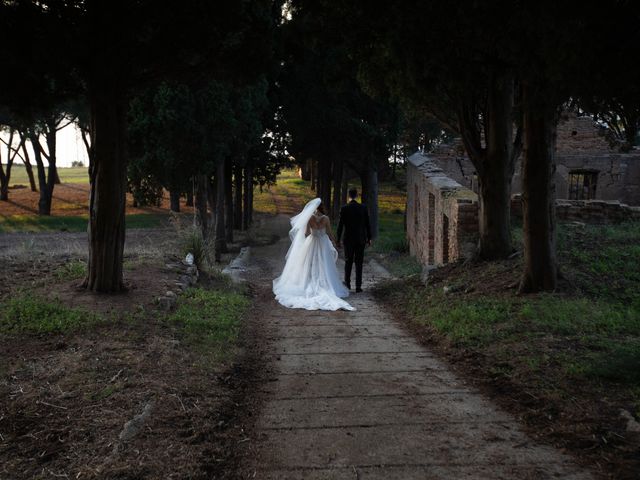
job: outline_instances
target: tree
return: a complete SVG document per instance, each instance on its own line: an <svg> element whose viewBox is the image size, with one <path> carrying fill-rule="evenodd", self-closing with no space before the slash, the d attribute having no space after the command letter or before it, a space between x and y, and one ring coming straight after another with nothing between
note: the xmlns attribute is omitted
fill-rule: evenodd
<svg viewBox="0 0 640 480"><path fill-rule="evenodd" d="M580 82L576 85L577 91L572 92L572 102L575 107L593 116L595 120L605 124L611 131L623 150L629 150L639 142L640 116L640 67L632 59L636 50L637 32L637 17L630 5L623 6L630 14L615 19L613 24L607 22L608 15L600 15L600 25L590 23L599 32L614 29L619 33L607 35L598 35L598 44L594 46L598 52L606 52L606 55L587 56L583 60L584 64L583 68L590 70L589 82ZM621 2L614 2L614 11L621 8Z"/></svg>
<svg viewBox="0 0 640 480"><path fill-rule="evenodd" d="M612 53L610 49L612 38L617 38L622 30L627 41L617 44L619 58L630 58L636 51L640 36L637 26L640 19L640 12L636 4L622 0L611 2L605 7L598 4L586 4L577 1L565 2L542 1L532 5L521 6L513 20L520 33L513 46L519 53L516 64L523 87L523 112L525 128L525 147L522 167L523 187L524 268L519 290L523 293L555 289L557 284L556 231L554 188L556 128L559 110L571 100L598 98L606 102L614 100L625 91L616 80L618 71L607 71Z"/></svg>
<svg viewBox="0 0 640 480"><path fill-rule="evenodd" d="M508 19L517 5L510 2L484 2L414 1L389 5L382 2L343 2L346 9L341 16L351 19L346 32L360 64L360 79L373 95L395 95L411 110L426 111L441 122L442 128L459 134L479 178L479 256L485 259L504 258L512 253L510 214L511 183L516 159L520 153L522 142L522 123L517 106L519 89L509 48L499 48L509 45L512 33Z"/></svg>
<svg viewBox="0 0 640 480"><path fill-rule="evenodd" d="M57 135L58 131L70 124L74 120L69 120L65 112L61 111L53 111L55 112L45 114L31 125L26 127L24 135L29 139L33 150L36 163L40 195L38 206L38 213L41 215L50 215L55 184L59 183L59 178L57 168ZM44 159L48 164L48 168L45 170ZM42 145L41 138L44 138L45 145Z"/></svg>
<svg viewBox="0 0 640 480"><path fill-rule="evenodd" d="M126 167L127 161L126 118L129 95L136 89L171 77L192 78L216 77L241 79L259 72L271 57L272 2L267 0L214 3L202 0L185 3L179 9L172 4L142 0L134 3L118 0L107 2L97 0L60 2L59 1L2 2L0 16L9 33L16 34L23 51L54 53L50 58L35 59L38 69L33 69L36 75L42 71L44 79L60 79L68 77L70 72L78 79L76 95L85 94L91 111L91 139L89 245L88 275L84 283L89 290L110 292L123 290L122 265L125 230ZM8 85L25 105L35 104L28 94L34 87L36 92L45 91L41 81L34 75L27 83ZM7 63L11 66L25 61L13 54ZM36 48L36 41L45 41L47 49ZM33 71L29 68L17 68L13 71Z"/></svg>
<svg viewBox="0 0 640 480"><path fill-rule="evenodd" d="M284 127L291 135L291 151L296 158L303 159L312 158L317 166L317 175L314 175L316 191L329 211L336 212L336 201L342 198L344 164L348 164L360 177L363 187L362 196L369 209L373 234L377 236L377 192L378 170L387 164L393 141L393 133L396 127L393 123L395 104L389 99L373 98L365 92L357 79L358 66L343 38L341 11L327 2L314 2L299 0L290 3L291 20L285 23L285 59L279 84L281 88L282 114L285 121Z"/></svg>
<svg viewBox="0 0 640 480"><path fill-rule="evenodd" d="M162 186L170 192L171 210L175 212L179 211L179 195L191 189L191 178L198 173L198 167L202 160L199 147L202 133L196 113L196 105L193 91L187 85L164 83L149 89L133 98L129 110L129 142L130 160L128 168L128 176L135 198L136 184L141 186L143 178L154 185L148 197L148 202L157 203L162 197Z"/></svg>
<svg viewBox="0 0 640 480"><path fill-rule="evenodd" d="M9 187L11 176L11 172L15 157L20 155L19 151L24 144L24 138L20 138L17 148L14 144L14 137L17 133L13 127L8 127L8 139L6 140L2 139L2 143L6 146L6 157L7 161L6 166L6 172L2 164L1 148L0 151L0 201L9 201Z"/></svg>

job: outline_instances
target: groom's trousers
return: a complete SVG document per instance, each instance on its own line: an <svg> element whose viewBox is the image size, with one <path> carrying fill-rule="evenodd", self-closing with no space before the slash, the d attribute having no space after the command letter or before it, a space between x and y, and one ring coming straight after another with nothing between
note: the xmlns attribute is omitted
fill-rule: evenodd
<svg viewBox="0 0 640 480"><path fill-rule="evenodd" d="M356 267L356 288L361 288L362 282L362 275L365 244L345 244L344 246L345 256L345 282L347 285L351 285L351 273L354 260Z"/></svg>

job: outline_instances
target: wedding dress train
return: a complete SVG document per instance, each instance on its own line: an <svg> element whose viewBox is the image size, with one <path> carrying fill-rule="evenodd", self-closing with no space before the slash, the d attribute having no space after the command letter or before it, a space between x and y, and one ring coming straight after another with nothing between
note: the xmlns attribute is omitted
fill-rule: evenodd
<svg viewBox="0 0 640 480"><path fill-rule="evenodd" d="M291 228L290 232L291 244L286 256L286 261L281 275L273 281L273 291L278 302L287 308L300 308L310 310L356 310L342 298L349 296L349 291L340 280L336 266L338 254L324 228L312 229L310 234L306 235L308 222L320 203L320 199L314 199L305 206L301 213L291 219Z"/></svg>

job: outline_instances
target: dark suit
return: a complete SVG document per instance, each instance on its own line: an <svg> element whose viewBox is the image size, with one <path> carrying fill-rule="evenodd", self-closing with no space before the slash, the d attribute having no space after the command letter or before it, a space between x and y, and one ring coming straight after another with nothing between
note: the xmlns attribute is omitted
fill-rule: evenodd
<svg viewBox="0 0 640 480"><path fill-rule="evenodd" d="M356 265L356 288L360 290L362 283L362 271L365 245L371 240L371 232L367 207L353 200L341 208L339 222L337 232L337 239L340 243L344 229L345 267L345 284L350 287L351 272L354 261Z"/></svg>

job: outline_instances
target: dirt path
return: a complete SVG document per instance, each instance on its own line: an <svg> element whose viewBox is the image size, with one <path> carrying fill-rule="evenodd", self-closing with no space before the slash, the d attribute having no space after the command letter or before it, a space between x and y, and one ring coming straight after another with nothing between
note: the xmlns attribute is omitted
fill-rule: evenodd
<svg viewBox="0 0 640 480"><path fill-rule="evenodd" d="M244 470L251 478L272 479L411 479L415 478L468 479L588 479L590 475L572 463L571 459L551 447L540 445L526 435L516 419L505 413L455 375L446 365L396 325L368 293L368 288L382 275L374 262L365 267L365 293L352 295L349 300L358 310L354 312L328 312L285 309L264 294L264 331L270 375L262 387L266 399L247 445ZM285 235L283 240L271 246L253 249L248 277L256 287L265 291L282 267L288 243ZM287 229L287 217L278 215L268 226L282 234Z"/></svg>

